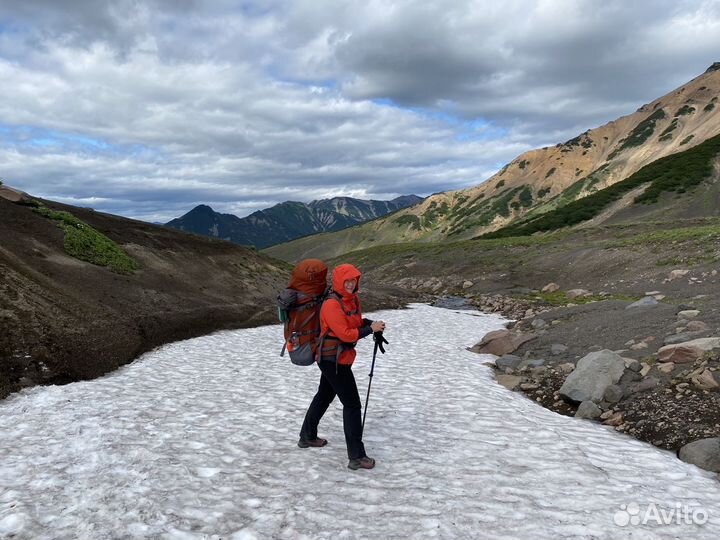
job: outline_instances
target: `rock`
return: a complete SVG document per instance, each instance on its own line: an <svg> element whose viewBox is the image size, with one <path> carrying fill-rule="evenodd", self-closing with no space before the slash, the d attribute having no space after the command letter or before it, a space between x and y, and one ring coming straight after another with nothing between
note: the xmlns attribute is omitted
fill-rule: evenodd
<svg viewBox="0 0 720 540"><path fill-rule="evenodd" d="M591 296L592 293L588 290L584 289L574 289L567 291L566 295L568 299L572 299L571 300L576 298L581 297Z"/></svg>
<svg viewBox="0 0 720 540"><path fill-rule="evenodd" d="M650 376L643 379L639 382L631 387L630 392L634 394L646 391L653 389L658 386L659 382L655 377Z"/></svg>
<svg viewBox="0 0 720 540"><path fill-rule="evenodd" d="M552 344L551 347L551 354L556 355L558 355L567 352L568 348L566 345L560 344Z"/></svg>
<svg viewBox="0 0 720 540"><path fill-rule="evenodd" d="M501 385L510 390L514 390L522 383L522 377L514 375L498 374L496 377L497 382Z"/></svg>
<svg viewBox="0 0 720 540"><path fill-rule="evenodd" d="M622 399L623 395L623 389L619 386L614 384L607 387L604 393L604 400L610 403L617 403Z"/></svg>
<svg viewBox="0 0 720 540"><path fill-rule="evenodd" d="M529 368L535 368L540 367L544 365L545 361L544 359L532 359L530 360L523 360L520 365L520 368L526 367Z"/></svg>
<svg viewBox="0 0 720 540"><path fill-rule="evenodd" d="M502 371L508 368L513 369L517 369L522 361L522 358L512 355L507 354L500 357L496 359L495 363L496 367Z"/></svg>
<svg viewBox="0 0 720 540"><path fill-rule="evenodd" d="M659 302L653 297L645 297L631 304L627 306L626 305L626 309L631 309L643 307L648 307L657 306Z"/></svg>
<svg viewBox="0 0 720 540"><path fill-rule="evenodd" d="M653 367L648 364L642 362L641 366L640 375L643 377L647 376L647 375ZM665 366L672 365L670 364L662 364Z"/></svg>
<svg viewBox="0 0 720 540"><path fill-rule="evenodd" d="M615 427L621 425L623 422L623 412L616 412L602 422L606 425Z"/></svg>
<svg viewBox="0 0 720 540"><path fill-rule="evenodd" d="M681 364L686 363L691 363L702 356L702 352L695 348L691 347L686 347L679 344L677 345L669 345L662 347L659 353L659 362L672 362Z"/></svg>
<svg viewBox="0 0 720 540"><path fill-rule="evenodd" d="M667 279L669 280L673 280L686 275L689 273L689 270L681 269L675 269L677 270L672 270L669 274Z"/></svg>
<svg viewBox="0 0 720 540"><path fill-rule="evenodd" d="M711 390L720 387L720 385L715 379L712 372L706 368L703 372L695 376L691 379L695 386L702 390Z"/></svg>
<svg viewBox="0 0 720 540"><path fill-rule="evenodd" d="M530 374L532 378L537 379L535 380L541 379L544 377L548 370L549 369L545 366L538 366L540 367L533 368L530 370Z"/></svg>
<svg viewBox="0 0 720 540"><path fill-rule="evenodd" d="M677 344L685 342L692 340L693 337L697 336L698 332L682 332L674 335L670 335L664 338L663 343L664 345L668 345Z"/></svg>
<svg viewBox="0 0 720 540"><path fill-rule="evenodd" d="M682 461L693 464L703 469L715 472L720 472L720 437L703 439L688 443L680 449L678 456Z"/></svg>
<svg viewBox="0 0 720 540"><path fill-rule="evenodd" d="M592 401L583 401L578 408L575 414L575 418L590 419L597 419L601 416L602 412L600 408Z"/></svg>
<svg viewBox="0 0 720 540"><path fill-rule="evenodd" d="M648 344L645 342L640 342L636 343L631 346L630 347L631 350L639 350L644 349L648 347Z"/></svg>
<svg viewBox="0 0 720 540"><path fill-rule="evenodd" d="M553 282L551 282L542 288L541 292L548 293L556 292L560 289L559 285Z"/></svg>
<svg viewBox="0 0 720 540"><path fill-rule="evenodd" d="M30 196L26 193L16 189L10 187L5 185L0 185L0 197L11 202L16 203L27 203L31 201Z"/></svg>
<svg viewBox="0 0 720 540"><path fill-rule="evenodd" d="M700 314L700 310L684 310L677 313L677 317L683 319L692 319L696 317Z"/></svg>
<svg viewBox="0 0 720 540"><path fill-rule="evenodd" d="M618 382L625 371L625 364L621 356L607 349L596 352L592 352L579 360L574 371L568 375L559 391L561 398L574 403L590 400L597 402L602 400L607 387Z"/></svg>
<svg viewBox="0 0 720 540"><path fill-rule="evenodd" d="M524 391L529 391L536 390L540 388L540 384L530 383L521 383L520 385L520 389Z"/></svg>
<svg viewBox="0 0 720 540"><path fill-rule="evenodd" d="M633 371L628 369L626 369L618 383L619 384L624 387L626 387L633 383L640 381L642 379L642 375L638 372Z"/></svg>
<svg viewBox="0 0 720 540"><path fill-rule="evenodd" d="M462 287L464 289L468 289L472 287L473 287L474 283L471 281L467 280L463 282Z"/></svg>
<svg viewBox="0 0 720 540"><path fill-rule="evenodd" d="M645 293L645 296L653 296L661 294L661 292L659 291L650 291Z"/></svg>
<svg viewBox="0 0 720 540"><path fill-rule="evenodd" d="M547 326L547 325L546 321L540 318L537 318L532 321L531 326L535 329L541 329Z"/></svg>
<svg viewBox="0 0 720 540"><path fill-rule="evenodd" d="M562 373L568 374L572 372L575 368L575 364L568 362L559 365L558 368Z"/></svg>
<svg viewBox="0 0 720 540"><path fill-rule="evenodd" d="M629 358L623 358L624 361L627 368L632 371L638 373L639 371L640 373L643 368L642 364L639 361L635 359Z"/></svg>
<svg viewBox="0 0 720 540"><path fill-rule="evenodd" d="M692 320L687 323L687 330L694 333L705 332L710 328L704 322L696 320Z"/></svg>
<svg viewBox="0 0 720 540"><path fill-rule="evenodd" d="M516 350L524 343L538 337L533 334L521 334L513 333L508 330L503 329L490 332L484 336L482 340L469 350L482 354L492 354L496 356L502 356L511 353Z"/></svg>
<svg viewBox="0 0 720 540"><path fill-rule="evenodd" d="M658 350L659 360L661 362L690 363L702 357L705 352L712 350L716 348L720 348L720 338L716 337L710 338L701 338L677 344L663 346Z"/></svg>
<svg viewBox="0 0 720 540"><path fill-rule="evenodd" d="M674 370L675 366L674 362L666 362L668 363L659 364L657 367L658 371L659 371L664 374L669 374Z"/></svg>

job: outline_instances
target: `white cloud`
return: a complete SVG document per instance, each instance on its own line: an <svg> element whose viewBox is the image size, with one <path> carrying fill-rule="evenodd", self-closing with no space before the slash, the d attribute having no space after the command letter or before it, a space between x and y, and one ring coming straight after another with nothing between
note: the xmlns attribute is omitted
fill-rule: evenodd
<svg viewBox="0 0 720 540"><path fill-rule="evenodd" d="M0 76L5 82L0 108L0 176L31 193L154 221L171 219L200 203L242 214L285 200L308 200L340 194L381 198L410 193L424 194L478 184L503 163L529 148L558 142L636 108L702 72L720 47L720 10L716 1L647 2L541 1L512 0L501 5L477 1L311 1L247 3L239 10L233 2L158 1L138 2L24 0L0 5Z"/></svg>

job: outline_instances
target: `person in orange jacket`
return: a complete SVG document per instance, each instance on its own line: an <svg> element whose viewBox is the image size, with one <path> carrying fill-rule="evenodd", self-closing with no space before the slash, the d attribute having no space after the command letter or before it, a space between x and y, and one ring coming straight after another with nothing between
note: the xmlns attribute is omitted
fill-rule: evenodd
<svg viewBox="0 0 720 540"><path fill-rule="evenodd" d="M357 295L361 274L352 264L342 264L334 269L332 276L332 291L323 304L320 311L321 339L318 364L321 371L321 377L318 389L307 411L301 430L298 444L301 448L325 446L328 441L318 437L318 424L332 401L338 396L343 406L343 423L349 461L348 467L354 470L374 468L375 460L367 456L362 439L361 404L356 383L351 368L356 356L355 345L357 341L375 332L382 332L385 328L385 323L362 318L359 299Z"/></svg>

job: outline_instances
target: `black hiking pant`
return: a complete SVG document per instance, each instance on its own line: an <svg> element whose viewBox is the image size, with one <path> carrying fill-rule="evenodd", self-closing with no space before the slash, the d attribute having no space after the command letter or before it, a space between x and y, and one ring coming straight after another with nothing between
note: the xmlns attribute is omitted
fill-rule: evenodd
<svg viewBox="0 0 720 540"><path fill-rule="evenodd" d="M349 459L355 459L367 456L362 440L361 404L355 379L350 365L336 365L334 357L331 361L321 360L318 365L322 373L318 389L307 411L300 433L300 438L304 440L312 440L317 438L319 422L331 403L337 394L343 406L343 423L348 455Z"/></svg>

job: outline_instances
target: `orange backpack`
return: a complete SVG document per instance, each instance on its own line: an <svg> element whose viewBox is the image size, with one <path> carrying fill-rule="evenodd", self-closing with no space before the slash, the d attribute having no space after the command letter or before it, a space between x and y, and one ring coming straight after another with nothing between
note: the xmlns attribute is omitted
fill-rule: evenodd
<svg viewBox="0 0 720 540"><path fill-rule="evenodd" d="M286 348L293 364L305 366L311 365L315 362L320 333L320 308L327 295L328 288L327 281L327 266L321 261L317 259L306 259L297 264L294 268L287 288L280 292L277 298L279 320L284 323L284 337L285 341L280 356L284 356Z"/></svg>

